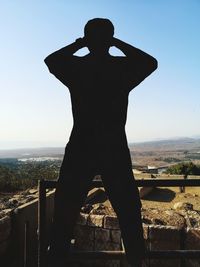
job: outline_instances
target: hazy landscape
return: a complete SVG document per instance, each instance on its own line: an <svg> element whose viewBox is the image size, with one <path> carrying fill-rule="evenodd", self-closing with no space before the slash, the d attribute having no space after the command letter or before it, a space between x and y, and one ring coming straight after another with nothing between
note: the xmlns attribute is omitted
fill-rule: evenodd
<svg viewBox="0 0 200 267"><path fill-rule="evenodd" d="M180 162L191 161L196 164L200 164L200 138L180 138L182 139L165 140L150 142L141 143L129 144L129 146L131 153L133 164L146 165L152 165L158 167L163 166L167 166L173 164L179 163Z"/></svg>
<svg viewBox="0 0 200 267"><path fill-rule="evenodd" d="M64 152L64 147L49 147L45 148L31 148L7 150L0 150L0 199L9 199L16 191L25 192L31 188L37 188L38 179L42 179L41 178L50 180L58 178L60 168ZM181 139L165 140L137 143L133 143L129 144L132 160L134 170L148 172L148 166L159 167L165 166L168 167L172 165L175 166L179 163L187 165L188 164L196 164L200 168L200 138L183 138ZM192 204L198 210L200 206L200 200L199 189L190 187L186 189L185 193L180 193L178 188L168 188L164 189L158 188L153 190L147 198L142 199L143 207L147 209L155 207L160 209L171 208L176 202L187 201ZM195 166L189 166L193 168ZM181 173L181 168L179 170Z"/></svg>
<svg viewBox="0 0 200 267"><path fill-rule="evenodd" d="M200 164L200 138L183 138L177 139L155 141L139 143L130 143L129 146L131 154L133 165L148 165L157 167L169 165L185 161L191 161L196 164ZM46 160L53 160L62 159L64 152L64 147L48 147L44 148L30 148L18 149L0 150L0 161L5 158L9 159L10 158L24 160L35 160L39 161Z"/></svg>

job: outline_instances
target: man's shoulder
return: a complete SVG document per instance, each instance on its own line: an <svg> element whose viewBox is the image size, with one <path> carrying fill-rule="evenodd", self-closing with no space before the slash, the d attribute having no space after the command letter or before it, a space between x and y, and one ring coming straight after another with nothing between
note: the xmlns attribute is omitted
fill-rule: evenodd
<svg viewBox="0 0 200 267"><path fill-rule="evenodd" d="M73 56L73 61L72 59L73 64L79 68L82 68L83 66L88 67L86 66L91 67L93 68L94 64L101 65L101 64L105 66L107 65L111 67L121 68L124 69L128 62L127 61L127 57L125 56L116 56L110 55L106 58L101 60L98 60L92 57L88 54L87 55L81 56Z"/></svg>
<svg viewBox="0 0 200 267"><path fill-rule="evenodd" d="M117 56L111 55L109 54L108 58L115 60L123 60L127 58L126 56ZM87 54L83 56L74 56L76 55L72 56L78 60L81 59L79 60L84 59L90 59L91 58L90 54Z"/></svg>

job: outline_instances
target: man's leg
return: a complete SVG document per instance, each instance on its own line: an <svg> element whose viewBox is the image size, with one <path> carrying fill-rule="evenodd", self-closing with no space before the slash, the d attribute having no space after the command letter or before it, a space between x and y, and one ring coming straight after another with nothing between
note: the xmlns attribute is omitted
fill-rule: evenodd
<svg viewBox="0 0 200 267"><path fill-rule="evenodd" d="M52 228L51 233L50 248L50 252L55 255L64 255L69 248L71 239L73 234L74 227L80 211L80 209L84 201L87 196L88 190L93 178L92 172L87 167L87 163L82 165L84 158L80 164L79 158L75 161L74 153L70 153L72 152L67 150L66 151L60 171L59 179L58 179L56 187L54 203L54 211Z"/></svg>
<svg viewBox="0 0 200 267"><path fill-rule="evenodd" d="M145 251L145 245L143 236L143 232L141 216L141 201L139 195L139 191L135 183L135 180L132 171L132 167L129 150L125 149L120 151L114 151L111 160L107 160L108 165L104 164L104 168L102 172L102 179L104 186L114 210L116 212L119 222L123 241L128 262L132 264L136 264L142 258ZM136 266L141 266L139 265L133 265Z"/></svg>

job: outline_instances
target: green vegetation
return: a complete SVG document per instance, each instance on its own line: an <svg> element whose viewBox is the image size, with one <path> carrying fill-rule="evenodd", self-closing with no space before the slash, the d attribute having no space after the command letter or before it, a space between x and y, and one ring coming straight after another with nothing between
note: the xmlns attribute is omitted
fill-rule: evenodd
<svg viewBox="0 0 200 267"><path fill-rule="evenodd" d="M49 161L43 161L39 162L33 161L21 162L13 159L5 160L4 161L0 160L0 192L12 192L20 190L24 190L32 187L37 185L39 179L43 178L48 180L57 179L61 163L61 160Z"/></svg>
<svg viewBox="0 0 200 267"><path fill-rule="evenodd" d="M200 175L200 165L195 165L194 163L190 162L183 162L185 163L180 163L172 166L167 169L166 172L166 173L170 174L185 175Z"/></svg>
<svg viewBox="0 0 200 267"><path fill-rule="evenodd" d="M183 160L173 157L165 157L167 158L161 157L155 158L156 161L163 161L169 163L177 162L181 162Z"/></svg>
<svg viewBox="0 0 200 267"><path fill-rule="evenodd" d="M186 158L196 160L200 160L200 153L189 153L191 154L188 154L184 157Z"/></svg>

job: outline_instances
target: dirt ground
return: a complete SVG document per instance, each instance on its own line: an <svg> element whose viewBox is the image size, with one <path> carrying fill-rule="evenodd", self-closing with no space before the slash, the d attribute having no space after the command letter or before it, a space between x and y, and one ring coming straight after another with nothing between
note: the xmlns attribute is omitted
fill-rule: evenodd
<svg viewBox="0 0 200 267"><path fill-rule="evenodd" d="M142 219L144 223L151 224L164 225L177 226L181 227L186 225L196 227L200 227L200 189L196 187L189 187L185 188L185 193L180 193L179 187L164 187L156 187L145 197L141 199L142 203ZM90 213L95 214L102 214L115 215L110 202L106 196L103 188L97 189L98 188L91 190L90 194L91 193L96 191L93 198L88 199L88 205L84 206L82 212ZM178 202L189 203L189 207L192 205L194 206L188 210L182 209L175 209L174 204Z"/></svg>
<svg viewBox="0 0 200 267"><path fill-rule="evenodd" d="M194 209L200 211L200 188L198 187L185 187L185 193L180 193L179 187L157 187L151 191L147 196L141 199L142 203L142 207L146 209L150 208L154 208L163 209L163 210L173 208L173 205L177 202L188 202L192 204ZM15 194L17 194L21 192L9 193L1 193L0 191L0 201L2 200L1 199L5 198L9 199L10 198ZM110 206L110 202L107 200L102 199L103 204L107 205L105 206Z"/></svg>
<svg viewBox="0 0 200 267"><path fill-rule="evenodd" d="M161 187L159 188L157 187L145 197L142 200L142 207L146 209L151 208L158 208L159 210L163 210L173 208L173 205L177 202L187 202L192 204L193 205L193 209L196 210L200 211L200 188L198 187L185 187L185 193L180 193L180 191L179 187L173 187L175 188L169 187Z"/></svg>
<svg viewBox="0 0 200 267"><path fill-rule="evenodd" d="M185 189L185 193L180 193L179 187L157 187L151 191L147 196L141 199L142 203L142 207L145 209L152 208L156 208L160 210L164 210L173 208L174 204L177 202L187 202L192 204L193 205L193 209L196 210L200 211L200 188L198 187L186 187ZM109 201L103 199L99 199L99 202L102 201L104 205L109 207L111 205Z"/></svg>
<svg viewBox="0 0 200 267"><path fill-rule="evenodd" d="M179 187L156 187L147 195L141 199L142 203L142 212L143 222L150 224L152 223L157 224L164 225L181 226L185 224L185 221L182 215L184 211L176 211L174 208L174 204L178 202L189 203L193 205L192 211L187 211L187 215L195 217L191 219L191 223L195 222L194 225L200 227L200 187L185 187L185 193L180 193ZM92 197L88 198L88 206L87 204L82 208L82 212L97 214L104 214L115 215L110 203L105 193L104 188L95 188L89 192L91 193L96 191ZM6 199L12 198L12 194L6 194L0 193L0 207Z"/></svg>

